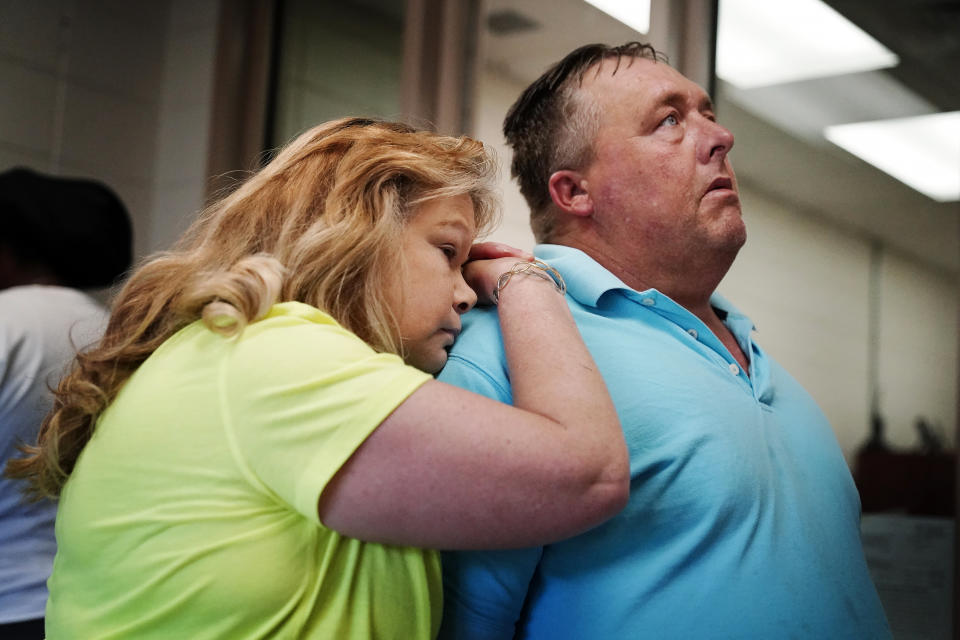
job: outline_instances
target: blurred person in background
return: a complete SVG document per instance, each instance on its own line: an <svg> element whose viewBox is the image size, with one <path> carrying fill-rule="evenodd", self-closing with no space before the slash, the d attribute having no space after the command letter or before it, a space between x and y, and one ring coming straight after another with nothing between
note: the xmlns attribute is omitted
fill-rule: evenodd
<svg viewBox="0 0 960 640"><path fill-rule="evenodd" d="M132 232L127 210L112 190L97 181L49 176L21 167L0 173L0 306L0 468L17 454L17 446L36 441L42 419L53 405L53 388L77 349L97 340L106 324L107 310L82 290L106 288L118 280L131 264ZM56 549L54 533L56 502L26 502L22 493L27 483L0 476L0 639L44 638L43 616L47 600L46 581L50 574Z"/></svg>

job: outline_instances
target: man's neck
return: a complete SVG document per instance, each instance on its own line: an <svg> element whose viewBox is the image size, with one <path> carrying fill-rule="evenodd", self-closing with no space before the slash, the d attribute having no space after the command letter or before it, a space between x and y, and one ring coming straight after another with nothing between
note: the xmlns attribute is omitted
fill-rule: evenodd
<svg viewBox="0 0 960 640"><path fill-rule="evenodd" d="M702 259L695 261L686 260L668 261L653 258L654 253L638 248L630 255L594 238L579 236L569 236L552 240L556 244L567 246L581 250L633 289L639 291L655 289L664 294L706 322L709 315L713 313L710 304L710 298L731 265L734 256L718 256L712 261Z"/></svg>
<svg viewBox="0 0 960 640"><path fill-rule="evenodd" d="M715 256L713 260L702 259L694 262L686 261L681 265L661 265L646 259L642 251L637 251L637 257L627 260L617 251L600 242L592 242L589 238L568 236L554 239L550 242L581 250L637 292L653 288L666 295L701 320L720 340L743 369L748 371L748 361L737 341L710 303L710 298L731 265L735 256Z"/></svg>

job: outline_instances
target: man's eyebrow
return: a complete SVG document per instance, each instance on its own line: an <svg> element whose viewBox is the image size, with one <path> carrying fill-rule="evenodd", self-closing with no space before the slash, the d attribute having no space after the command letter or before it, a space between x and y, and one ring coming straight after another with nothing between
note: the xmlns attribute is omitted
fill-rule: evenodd
<svg viewBox="0 0 960 640"><path fill-rule="evenodd" d="M678 107L686 104L687 100L686 94L678 91L667 91L656 99L657 104L676 106ZM714 111L715 107L709 96L704 95L699 102L697 106L700 111Z"/></svg>

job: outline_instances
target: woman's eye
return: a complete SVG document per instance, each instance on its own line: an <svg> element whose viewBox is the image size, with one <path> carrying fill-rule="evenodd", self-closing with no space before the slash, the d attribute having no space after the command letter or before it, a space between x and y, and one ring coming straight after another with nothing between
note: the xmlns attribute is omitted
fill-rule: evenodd
<svg viewBox="0 0 960 640"><path fill-rule="evenodd" d="M450 245L444 245L439 248L449 260L453 260L457 257L457 252L456 248Z"/></svg>

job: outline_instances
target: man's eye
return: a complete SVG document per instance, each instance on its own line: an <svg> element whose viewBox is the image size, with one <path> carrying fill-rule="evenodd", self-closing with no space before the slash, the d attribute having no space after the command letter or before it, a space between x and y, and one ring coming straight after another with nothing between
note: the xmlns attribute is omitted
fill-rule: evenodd
<svg viewBox="0 0 960 640"><path fill-rule="evenodd" d="M439 248L449 260L453 260L457 257L457 252L456 248L450 245L444 245Z"/></svg>
<svg viewBox="0 0 960 640"><path fill-rule="evenodd" d="M679 121L676 115L672 114L665 118L661 122L662 125L675 126L679 124Z"/></svg>

